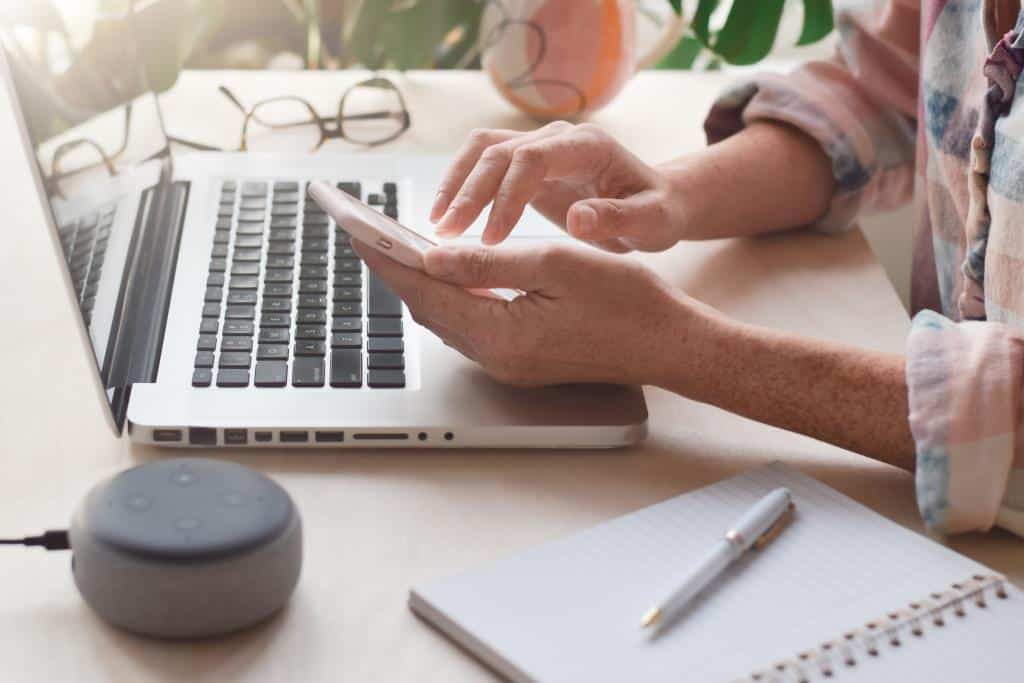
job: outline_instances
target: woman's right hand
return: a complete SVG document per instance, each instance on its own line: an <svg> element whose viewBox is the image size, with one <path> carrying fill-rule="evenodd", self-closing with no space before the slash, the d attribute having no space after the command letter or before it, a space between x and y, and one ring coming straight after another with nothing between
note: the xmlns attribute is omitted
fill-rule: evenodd
<svg viewBox="0 0 1024 683"><path fill-rule="evenodd" d="M560 120L530 132L476 129L456 158L440 186L430 216L440 237L455 237L466 231L488 204L493 203L482 237L483 243L494 245L504 240L510 234L528 204L575 237L611 252L667 250L681 239L685 223L684 202L662 173L641 161L603 130L592 124L574 125Z"/></svg>

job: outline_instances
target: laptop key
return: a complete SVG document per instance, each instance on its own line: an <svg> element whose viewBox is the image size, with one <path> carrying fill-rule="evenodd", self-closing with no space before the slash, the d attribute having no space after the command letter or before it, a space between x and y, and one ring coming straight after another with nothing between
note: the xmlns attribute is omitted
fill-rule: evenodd
<svg viewBox="0 0 1024 683"><path fill-rule="evenodd" d="M237 234L251 236L255 235L260 236L263 234L264 228L262 221L257 223L239 223L237 230Z"/></svg>
<svg viewBox="0 0 1024 683"><path fill-rule="evenodd" d="M334 301L355 302L362 302L362 293L361 288L351 287L335 287L333 294Z"/></svg>
<svg viewBox="0 0 1024 683"><path fill-rule="evenodd" d="M258 248L235 248L232 255L234 263L243 262L254 262L258 263L262 257L262 250Z"/></svg>
<svg viewBox="0 0 1024 683"><path fill-rule="evenodd" d="M393 352L400 353L404 351L404 343L401 338L387 337L370 337L367 342L367 347L370 352Z"/></svg>
<svg viewBox="0 0 1024 683"><path fill-rule="evenodd" d="M371 272L369 288L368 315L372 317L400 317L402 313L402 303L395 293L391 291L381 279Z"/></svg>
<svg viewBox="0 0 1024 683"><path fill-rule="evenodd" d="M390 181L383 183L382 189L384 193L390 197L394 197L397 192L397 183Z"/></svg>
<svg viewBox="0 0 1024 683"><path fill-rule="evenodd" d="M228 253L228 248L226 244L215 244L211 251L211 256L217 258L223 258L227 257Z"/></svg>
<svg viewBox="0 0 1024 683"><path fill-rule="evenodd" d="M300 279L315 279L326 280L328 276L328 270L326 266L302 266L300 270Z"/></svg>
<svg viewBox="0 0 1024 683"><path fill-rule="evenodd" d="M358 257L354 251L351 246L337 246L335 253L335 257L338 259L357 259Z"/></svg>
<svg viewBox="0 0 1024 683"><path fill-rule="evenodd" d="M210 263L209 272L225 272L227 267L227 262L225 258L213 258Z"/></svg>
<svg viewBox="0 0 1024 683"><path fill-rule="evenodd" d="M257 360L287 360L289 356L289 347L285 344L260 344L258 348Z"/></svg>
<svg viewBox="0 0 1024 683"><path fill-rule="evenodd" d="M268 248L268 254L273 255L293 255L295 252L295 246L294 242L271 242Z"/></svg>
<svg viewBox="0 0 1024 683"><path fill-rule="evenodd" d="M264 296L275 297L292 297L292 285L288 283L273 282L273 283L268 282L265 286L264 291Z"/></svg>
<svg viewBox="0 0 1024 683"><path fill-rule="evenodd" d="M341 348L358 349L362 347L362 338L361 334L355 333L333 333L331 339L332 348Z"/></svg>
<svg viewBox="0 0 1024 683"><path fill-rule="evenodd" d="M280 328L291 328L291 315L287 313L264 313L260 321L261 328L269 328L273 327Z"/></svg>
<svg viewBox="0 0 1024 683"><path fill-rule="evenodd" d="M362 287L362 275L360 271L355 273L335 273L335 287Z"/></svg>
<svg viewBox="0 0 1024 683"><path fill-rule="evenodd" d="M357 259L336 259L334 271L337 273L360 273L362 270L362 262Z"/></svg>
<svg viewBox="0 0 1024 683"><path fill-rule="evenodd" d="M297 224L297 219L293 216L279 216L271 218L271 228L279 228L294 229Z"/></svg>
<svg viewBox="0 0 1024 683"><path fill-rule="evenodd" d="M261 328L258 341L262 344L288 343L290 337L290 333L289 329L273 328Z"/></svg>
<svg viewBox="0 0 1024 683"><path fill-rule="evenodd" d="M268 269L265 275L265 282L269 283L273 282L278 283L291 283L294 278L294 273L292 269Z"/></svg>
<svg viewBox="0 0 1024 683"><path fill-rule="evenodd" d="M218 318L220 315L220 305L216 302L211 303L205 303L202 310L202 317L211 318Z"/></svg>
<svg viewBox="0 0 1024 683"><path fill-rule="evenodd" d="M401 337L403 333L403 326L401 318L373 318L369 320L368 333L369 337Z"/></svg>
<svg viewBox="0 0 1024 683"><path fill-rule="evenodd" d="M292 376L292 386L297 387L324 387L325 379L324 359L320 357L307 356L309 357L298 357L293 361Z"/></svg>
<svg viewBox="0 0 1024 683"><path fill-rule="evenodd" d="M244 196L243 197L239 205L241 209L248 210L258 209L262 210L266 208L266 198L263 196L252 196L248 197Z"/></svg>
<svg viewBox="0 0 1024 683"><path fill-rule="evenodd" d="M299 188L299 183L295 181L279 181L274 184L275 194L282 192L298 192Z"/></svg>
<svg viewBox="0 0 1024 683"><path fill-rule="evenodd" d="M221 352L219 359L219 368L249 368L251 365L251 354L244 352Z"/></svg>
<svg viewBox="0 0 1024 683"><path fill-rule="evenodd" d="M193 373L192 380L192 387L209 387L212 382L212 370L207 368L196 368Z"/></svg>
<svg viewBox="0 0 1024 683"><path fill-rule="evenodd" d="M300 294L326 294L327 288L327 283L323 280L300 280L299 290Z"/></svg>
<svg viewBox="0 0 1024 683"><path fill-rule="evenodd" d="M306 224L303 228L302 233L304 238L311 239L316 238L321 239L329 237L329 229L326 224L318 225Z"/></svg>
<svg viewBox="0 0 1024 683"><path fill-rule="evenodd" d="M218 230L215 231L214 242L216 244L227 244L230 239L230 223L224 229L220 228L218 224Z"/></svg>
<svg viewBox="0 0 1024 683"><path fill-rule="evenodd" d="M212 368L214 363L214 354L210 351L198 351L195 357L194 366L197 368Z"/></svg>
<svg viewBox="0 0 1024 683"><path fill-rule="evenodd" d="M268 261L267 264L268 268L294 268L294 256L280 255L273 255L268 257Z"/></svg>
<svg viewBox="0 0 1024 683"><path fill-rule="evenodd" d="M362 361L361 352L356 349L334 349L331 353L331 374L330 383L332 387L341 388L358 388L362 386Z"/></svg>
<svg viewBox="0 0 1024 683"><path fill-rule="evenodd" d="M221 351L238 351L251 352L253 347L252 338L243 336L225 336L221 342Z"/></svg>
<svg viewBox="0 0 1024 683"><path fill-rule="evenodd" d="M265 220L266 214L264 210L241 210L238 212L237 221L240 223L258 223L262 224Z"/></svg>
<svg viewBox="0 0 1024 683"><path fill-rule="evenodd" d="M319 294L303 294L299 296L298 307L301 309L307 308L320 309L326 308L327 304L327 299L325 295Z"/></svg>
<svg viewBox="0 0 1024 683"><path fill-rule="evenodd" d="M213 351L216 347L217 337L214 335L201 334L197 344L197 351Z"/></svg>
<svg viewBox="0 0 1024 683"><path fill-rule="evenodd" d="M295 242L297 234L295 229L279 228L275 228L270 230L269 240L272 242Z"/></svg>
<svg viewBox="0 0 1024 683"><path fill-rule="evenodd" d="M406 383L404 371L400 370L368 370L367 384L372 388L404 388Z"/></svg>
<svg viewBox="0 0 1024 683"><path fill-rule="evenodd" d="M289 218L293 225L297 222L298 208L297 204L291 203L280 204L275 203L271 209L272 225L274 220L278 218Z"/></svg>
<svg viewBox="0 0 1024 683"><path fill-rule="evenodd" d="M291 310L291 298L264 298L262 308L264 313L272 312L277 313L289 313Z"/></svg>
<svg viewBox="0 0 1024 683"><path fill-rule="evenodd" d="M225 321L224 328L224 334L234 336L251 336L254 332L254 325L252 321L238 320Z"/></svg>
<svg viewBox="0 0 1024 683"><path fill-rule="evenodd" d="M362 328L362 322L361 318L356 318L334 317L332 320L332 332L346 332L350 333L361 332Z"/></svg>
<svg viewBox="0 0 1024 683"><path fill-rule="evenodd" d="M243 197L250 196L262 196L266 194L268 186L266 182L248 181L243 183L241 190L241 194Z"/></svg>
<svg viewBox="0 0 1024 683"><path fill-rule="evenodd" d="M361 183L357 182L340 182L336 185L339 189L353 197L361 200L362 194Z"/></svg>
<svg viewBox="0 0 1024 683"><path fill-rule="evenodd" d="M303 217L303 224L307 226L327 226L329 222L329 218L327 215L322 213L312 214L307 210Z"/></svg>
<svg viewBox="0 0 1024 683"><path fill-rule="evenodd" d="M254 290L258 288L259 284L258 276L234 276L230 279L229 288L232 290Z"/></svg>
<svg viewBox="0 0 1024 683"><path fill-rule="evenodd" d="M302 245L302 252L326 252L328 249L328 240L324 239L304 239Z"/></svg>
<svg viewBox="0 0 1024 683"><path fill-rule="evenodd" d="M254 385L257 387L284 387L287 383L287 378L288 370L287 363L282 361L261 361L256 364L254 376Z"/></svg>
<svg viewBox="0 0 1024 683"><path fill-rule="evenodd" d="M246 369L219 369L217 376L217 386L225 388L234 388L247 387L249 384L249 371Z"/></svg>
<svg viewBox="0 0 1024 683"><path fill-rule="evenodd" d="M326 350L324 341L306 340L297 340L294 347L294 354L296 357L303 356L323 356Z"/></svg>
<svg viewBox="0 0 1024 683"><path fill-rule="evenodd" d="M209 302L215 302L219 303L223 294L223 287L207 287L204 296L204 301Z"/></svg>
<svg viewBox="0 0 1024 683"><path fill-rule="evenodd" d="M299 200L299 195L297 191L282 191L280 192L275 190L274 197L274 203L297 203Z"/></svg>
<svg viewBox="0 0 1024 683"><path fill-rule="evenodd" d="M262 246L263 239L261 235L247 235L243 234L237 236L235 242L235 247L248 248L258 248Z"/></svg>
<svg viewBox="0 0 1024 683"><path fill-rule="evenodd" d="M206 318L201 321L200 330L200 334L216 334L219 328L219 321L214 318Z"/></svg>
<svg viewBox="0 0 1024 683"><path fill-rule="evenodd" d="M296 328L296 339L317 340L322 340L326 338L326 329L324 325L298 325Z"/></svg>
<svg viewBox="0 0 1024 683"><path fill-rule="evenodd" d="M384 214L392 219L397 220L398 218L398 212L397 205L393 204L387 204L384 209ZM404 377L403 375L402 384L404 387Z"/></svg>
<svg viewBox="0 0 1024 683"><path fill-rule="evenodd" d="M233 291L229 291L227 301L228 305L255 305L257 302L257 292L254 290L237 290Z"/></svg>
<svg viewBox="0 0 1024 683"><path fill-rule="evenodd" d="M393 369L404 370L404 359L402 353L369 353L368 358L368 369Z"/></svg>
<svg viewBox="0 0 1024 683"><path fill-rule="evenodd" d="M326 266L329 260L327 252L303 252L301 258L301 266Z"/></svg>
<svg viewBox="0 0 1024 683"><path fill-rule="evenodd" d="M258 262L240 261L236 261L232 263L231 274L234 275L258 275L260 271L260 266Z"/></svg>
<svg viewBox="0 0 1024 683"><path fill-rule="evenodd" d="M301 307L297 315L297 322L301 325L321 325L326 324L326 311L319 309L301 309Z"/></svg>

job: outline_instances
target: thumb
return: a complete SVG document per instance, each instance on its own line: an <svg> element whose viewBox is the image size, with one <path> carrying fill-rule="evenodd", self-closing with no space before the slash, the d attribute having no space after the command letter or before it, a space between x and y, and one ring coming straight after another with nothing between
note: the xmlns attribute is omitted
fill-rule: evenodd
<svg viewBox="0 0 1024 683"><path fill-rule="evenodd" d="M526 291L537 291L551 279L551 274L540 268L539 250L522 248L443 245L429 249L423 256L424 267L428 275L437 279L466 288L514 288Z"/></svg>
<svg viewBox="0 0 1024 683"><path fill-rule="evenodd" d="M654 195L639 194L623 199L588 199L575 202L569 209L566 221L566 229L571 235L580 240L597 243L604 242L630 236L654 226L659 219L663 220L664 212Z"/></svg>

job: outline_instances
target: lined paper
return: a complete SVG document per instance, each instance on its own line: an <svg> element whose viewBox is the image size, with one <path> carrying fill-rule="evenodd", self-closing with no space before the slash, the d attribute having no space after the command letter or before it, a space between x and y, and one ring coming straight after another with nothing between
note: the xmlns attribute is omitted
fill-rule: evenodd
<svg viewBox="0 0 1024 683"><path fill-rule="evenodd" d="M993 573L970 559L891 522L828 487L778 462L650 507L508 559L418 588L410 595L410 607L511 679L543 683L732 681L818 645L976 573ZM669 629L653 640L639 628L640 615L677 586L688 569L750 505L779 485L790 488L797 508L792 524L763 551L746 553ZM907 680L907 672L938 671L937 681L976 678L969 652L987 653L992 634L1024 633L1021 594L1011 588L1011 598L979 614L972 613L935 635L928 634L863 666L838 672L834 680ZM993 630L986 638L970 637L972 626L978 634ZM951 639L958 644L955 650L941 644Z"/></svg>

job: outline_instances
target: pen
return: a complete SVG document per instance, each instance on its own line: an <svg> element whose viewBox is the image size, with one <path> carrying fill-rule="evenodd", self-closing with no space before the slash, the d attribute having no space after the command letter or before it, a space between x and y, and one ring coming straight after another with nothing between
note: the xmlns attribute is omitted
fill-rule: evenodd
<svg viewBox="0 0 1024 683"><path fill-rule="evenodd" d="M687 604L735 560L752 547L760 549L776 537L791 516L794 508L790 491L784 488L778 488L766 495L741 517L690 572L677 590L660 603L646 612L642 619L642 628L656 627Z"/></svg>

